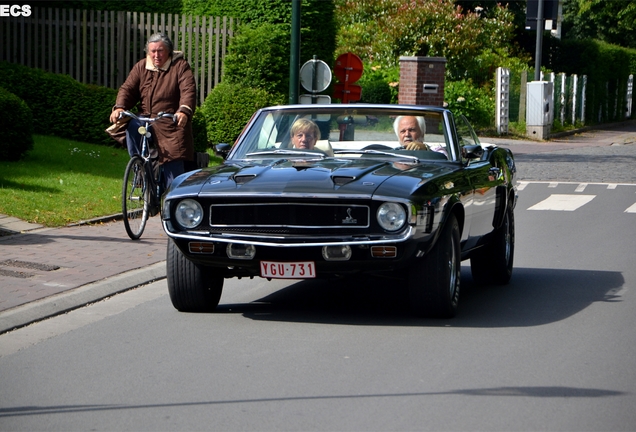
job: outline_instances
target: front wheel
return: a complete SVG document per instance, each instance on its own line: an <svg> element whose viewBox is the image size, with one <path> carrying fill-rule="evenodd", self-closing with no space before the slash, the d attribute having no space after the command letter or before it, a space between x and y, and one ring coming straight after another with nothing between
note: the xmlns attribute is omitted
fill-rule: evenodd
<svg viewBox="0 0 636 432"><path fill-rule="evenodd" d="M167 245L167 283L171 301L174 307L181 312L208 312L213 310L217 307L221 297L224 281L223 277L214 273L213 269L194 263L186 258L170 238Z"/></svg>
<svg viewBox="0 0 636 432"><path fill-rule="evenodd" d="M147 177L147 173L144 167L144 160L135 154L130 160L127 165L124 176L122 190L122 210L124 225L127 233L130 238L135 240L140 238L145 228L149 215L149 206L147 198L149 194L150 181Z"/></svg>
<svg viewBox="0 0 636 432"><path fill-rule="evenodd" d="M508 205L502 225L493 231L491 240L489 244L485 246L471 257L471 271L474 281L480 285L485 285L489 284L502 285L508 284L511 278L513 266L515 239L515 226L513 209L511 205Z"/></svg>
<svg viewBox="0 0 636 432"><path fill-rule="evenodd" d="M418 316L442 318L453 318L457 312L460 289L461 265L459 225L455 216L451 214L435 245L420 264L419 260L409 269L408 284L411 310Z"/></svg>

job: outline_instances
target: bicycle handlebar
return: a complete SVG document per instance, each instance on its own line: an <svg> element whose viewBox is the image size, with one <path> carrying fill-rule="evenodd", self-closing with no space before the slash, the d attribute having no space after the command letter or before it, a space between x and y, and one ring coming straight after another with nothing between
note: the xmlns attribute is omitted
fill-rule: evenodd
<svg viewBox="0 0 636 432"><path fill-rule="evenodd" d="M139 116L129 111L125 110L120 113L120 120L124 115L135 119L142 122L146 122L151 123L161 119L162 118L171 118L176 123L176 118L174 114L163 112L158 113L158 114L155 118L149 117Z"/></svg>

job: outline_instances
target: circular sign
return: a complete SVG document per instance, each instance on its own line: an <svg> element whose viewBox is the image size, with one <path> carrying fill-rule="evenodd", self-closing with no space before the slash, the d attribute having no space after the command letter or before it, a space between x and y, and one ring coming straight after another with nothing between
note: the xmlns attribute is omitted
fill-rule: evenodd
<svg viewBox="0 0 636 432"><path fill-rule="evenodd" d="M332 77L331 71L327 64L323 61L314 59L308 61L301 67L300 74L300 81L304 89L313 93L318 93L324 91L330 85Z"/></svg>
<svg viewBox="0 0 636 432"><path fill-rule="evenodd" d="M354 83L361 78L363 71L363 64L361 58L354 54L349 52L341 55L336 59L334 73L340 82L345 83Z"/></svg>

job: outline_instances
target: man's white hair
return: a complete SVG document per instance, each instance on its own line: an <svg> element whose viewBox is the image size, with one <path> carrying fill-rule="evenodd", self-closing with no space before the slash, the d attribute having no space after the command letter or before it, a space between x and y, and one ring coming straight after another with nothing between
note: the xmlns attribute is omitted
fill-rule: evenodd
<svg viewBox="0 0 636 432"><path fill-rule="evenodd" d="M418 124L422 134L423 136L426 132L426 125L424 117L420 116L398 116L395 120L393 125L396 136L399 138L399 124L401 120L405 117L414 117L416 120Z"/></svg>

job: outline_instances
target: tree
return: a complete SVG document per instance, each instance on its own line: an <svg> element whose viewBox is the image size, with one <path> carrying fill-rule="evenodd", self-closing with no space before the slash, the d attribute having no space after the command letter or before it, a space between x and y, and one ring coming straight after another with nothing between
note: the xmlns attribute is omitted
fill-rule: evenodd
<svg viewBox="0 0 636 432"><path fill-rule="evenodd" d="M339 20L339 32L337 38L337 53L352 51L369 63L385 66L396 66L400 56L439 56L447 58L447 75L450 80L471 79L479 83L491 79L495 68L503 63L502 58L515 57L517 49L510 41L514 38L514 15L507 8L496 5L485 11L467 12L450 0L367 0L363 2L355 0L336 0L336 16Z"/></svg>
<svg viewBox="0 0 636 432"><path fill-rule="evenodd" d="M569 39L581 39L590 38L629 48L636 48L636 40L634 36L636 29L636 3L631 1L583 0L571 0L564 3L563 24L563 37Z"/></svg>
<svg viewBox="0 0 636 432"><path fill-rule="evenodd" d="M253 29L262 24L274 24L282 26L286 29L288 36L288 41L291 37L291 20L292 2L288 0L183 0L183 13L196 15L201 14L213 16L230 16L238 19L241 24L249 24ZM315 55L320 59L331 65L334 59L335 38L334 5L332 0L301 0L301 62L311 59Z"/></svg>

